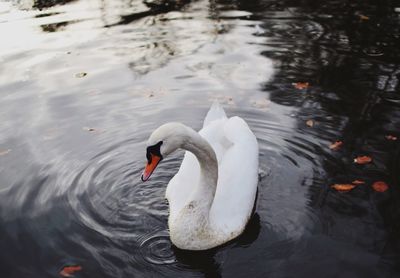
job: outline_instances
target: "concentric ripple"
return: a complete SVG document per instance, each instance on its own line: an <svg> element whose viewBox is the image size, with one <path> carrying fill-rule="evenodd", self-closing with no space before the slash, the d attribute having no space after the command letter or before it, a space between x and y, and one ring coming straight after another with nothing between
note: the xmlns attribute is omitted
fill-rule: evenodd
<svg viewBox="0 0 400 278"><path fill-rule="evenodd" d="M169 238L169 234L166 230L162 230L145 236L140 243L140 247L141 253L144 259L148 262L152 264L161 265L171 264L176 263L176 259L172 249L172 244Z"/></svg>
<svg viewBox="0 0 400 278"><path fill-rule="evenodd" d="M68 196L69 202L78 216L85 225L96 231L113 238L132 238L141 230L145 230L151 224L161 225L166 219L168 208L164 196L165 186L162 182L171 175L160 167L157 171L157 180L145 183L140 182L141 172L145 162L144 155L138 156L142 152L138 151L137 159L132 159L127 149L135 145L135 141L129 140L118 144L92 159L76 176L71 185ZM168 167L171 163L167 162L163 164Z"/></svg>

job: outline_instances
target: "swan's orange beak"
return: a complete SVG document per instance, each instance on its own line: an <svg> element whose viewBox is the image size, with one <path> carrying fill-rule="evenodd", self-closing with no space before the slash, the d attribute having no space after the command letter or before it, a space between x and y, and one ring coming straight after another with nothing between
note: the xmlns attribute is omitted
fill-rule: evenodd
<svg viewBox="0 0 400 278"><path fill-rule="evenodd" d="M148 159L148 163L146 164L145 168L141 177L142 181L146 181L148 180L155 169L160 161L162 160L162 157L150 153L150 159Z"/></svg>

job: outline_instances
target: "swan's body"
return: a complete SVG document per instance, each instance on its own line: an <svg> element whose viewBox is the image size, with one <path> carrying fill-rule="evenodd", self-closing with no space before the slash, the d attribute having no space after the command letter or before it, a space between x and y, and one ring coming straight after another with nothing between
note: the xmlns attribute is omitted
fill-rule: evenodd
<svg viewBox="0 0 400 278"><path fill-rule="evenodd" d="M251 215L256 196L258 179L258 145L255 137L244 120L238 117L227 118L223 110L218 104L214 104L208 113L202 129L197 133L192 129L179 123L168 123L158 128L151 136L148 143L149 147L160 143L159 149L161 158L179 147L187 150L178 173L170 180L166 192L170 207L169 224L171 241L180 249L201 250L209 249L222 244L236 237L242 233Z"/></svg>

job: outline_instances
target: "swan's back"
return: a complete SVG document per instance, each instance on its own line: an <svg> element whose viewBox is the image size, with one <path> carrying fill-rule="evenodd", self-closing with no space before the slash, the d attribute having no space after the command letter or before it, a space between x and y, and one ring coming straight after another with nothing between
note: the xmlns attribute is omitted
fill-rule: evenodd
<svg viewBox="0 0 400 278"><path fill-rule="evenodd" d="M224 134L233 144L222 153L219 154L219 175L216 194L210 212L210 219L213 224L225 231L235 231L241 233L251 215L254 205L258 181L258 145L255 137L244 120L238 117L232 117L223 125Z"/></svg>
<svg viewBox="0 0 400 278"><path fill-rule="evenodd" d="M203 124L203 128L204 128L210 124L212 122L217 120L228 119L224 110L219 104L217 101L215 101L208 112L204 120Z"/></svg>

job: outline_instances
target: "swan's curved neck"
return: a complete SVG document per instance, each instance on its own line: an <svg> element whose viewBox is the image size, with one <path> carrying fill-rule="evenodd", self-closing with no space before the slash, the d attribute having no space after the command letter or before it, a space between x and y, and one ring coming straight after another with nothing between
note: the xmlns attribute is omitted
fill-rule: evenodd
<svg viewBox="0 0 400 278"><path fill-rule="evenodd" d="M169 146L174 146L170 149L164 149L166 153L177 148L181 148L193 154L198 160L200 169L199 180L190 181L191 184L184 185L191 187L190 195L183 198L178 205L176 210L171 209L169 218L169 226L171 239L174 244L181 248L187 248L195 250L205 249L205 247L214 245L216 241L220 239L215 232L212 215L210 213L213 204L218 182L218 163L216 154L211 146L199 133L188 127L181 124L179 125L174 125L172 130L174 141L170 141Z"/></svg>
<svg viewBox="0 0 400 278"><path fill-rule="evenodd" d="M208 213L213 201L217 185L218 177L218 164L216 155L212 147L207 141L191 128L187 128L187 134L188 138L183 143L181 147L182 148L194 154L199 162L200 168L200 179L198 183L197 187L193 192L191 196L190 201L195 203L198 207L199 210L203 209L205 213Z"/></svg>

